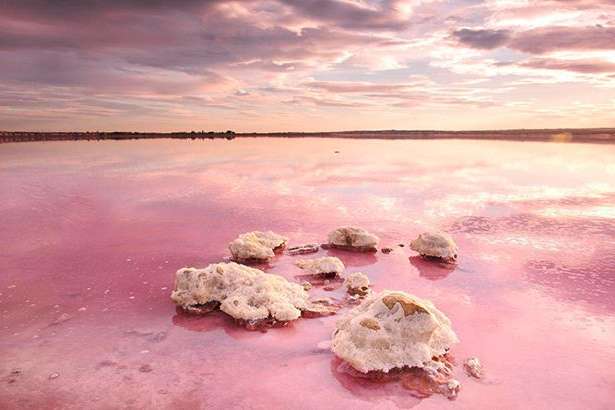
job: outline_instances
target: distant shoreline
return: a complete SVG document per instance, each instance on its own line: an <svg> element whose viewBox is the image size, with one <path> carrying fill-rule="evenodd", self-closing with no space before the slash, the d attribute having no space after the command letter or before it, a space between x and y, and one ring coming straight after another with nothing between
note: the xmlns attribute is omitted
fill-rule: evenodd
<svg viewBox="0 0 615 410"><path fill-rule="evenodd" d="M223 132L181 132L159 133L124 132L22 132L0 131L0 143L40 141L68 141L154 139L164 138L173 139L224 139L231 140L235 138L344 138L367 139L400 140L409 139L457 139L480 140L535 141L600 143L615 143L615 128L603 128L571 129L564 128L560 129L527 129L472 131L454 131L420 130L403 131L399 130L364 131L322 132L287 132L265 133L235 133L231 131Z"/></svg>

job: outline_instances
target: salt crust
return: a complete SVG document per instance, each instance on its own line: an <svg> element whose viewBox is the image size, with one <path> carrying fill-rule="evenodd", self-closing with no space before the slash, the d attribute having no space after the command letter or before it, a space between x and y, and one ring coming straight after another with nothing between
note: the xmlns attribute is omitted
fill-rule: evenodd
<svg viewBox="0 0 615 410"><path fill-rule="evenodd" d="M362 304L352 310L337 322L332 341L332 350L337 356L346 361L359 372L380 371L387 372L393 368L413 367L434 369L439 366L439 362L432 360L445 354L458 339L451 327L451 321L429 301L401 292L387 290L367 298Z"/></svg>
<svg viewBox="0 0 615 410"><path fill-rule="evenodd" d="M286 245L288 238L277 234L271 231L264 232L258 231L254 231L242 234L236 239L229 244L229 249L232 255L233 259L239 262L256 261L270 261L275 255L274 251L282 248Z"/></svg>
<svg viewBox="0 0 615 410"><path fill-rule="evenodd" d="M328 245L332 247L350 250L363 251L376 251L380 240L376 235L372 234L361 228L353 227L341 227L336 229L328 234Z"/></svg>
<svg viewBox="0 0 615 410"><path fill-rule="evenodd" d="M203 269L189 268L182 268L176 272L175 289L172 293L171 298L177 304L187 309L212 302L218 302L221 310L236 319L249 320L257 320L271 318L280 321L290 321L299 318L303 310L309 310L310 306L307 293L301 285L289 282L282 276L264 273L260 270L236 263L235 262L212 264Z"/></svg>
<svg viewBox="0 0 615 410"><path fill-rule="evenodd" d="M410 243L410 248L423 256L439 258L446 262L452 263L456 261L458 256L458 249L453 239L447 234L439 232L424 232L418 236L415 240Z"/></svg>

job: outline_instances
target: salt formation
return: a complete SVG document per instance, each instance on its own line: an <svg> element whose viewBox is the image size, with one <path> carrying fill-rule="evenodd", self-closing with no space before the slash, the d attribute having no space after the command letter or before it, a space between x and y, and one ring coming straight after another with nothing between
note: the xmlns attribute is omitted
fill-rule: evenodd
<svg viewBox="0 0 615 410"><path fill-rule="evenodd" d="M317 244L308 244L304 245L295 246L288 248L288 254L294 256L294 255L298 255L314 253L318 252L320 246Z"/></svg>
<svg viewBox="0 0 615 410"><path fill-rule="evenodd" d="M260 270L236 263L235 262L212 264L203 269L189 268L183 268L177 271L174 290L171 295L171 299L186 310L198 311L200 307L215 305L211 310L219 304L219 309L236 319L251 321L270 319L277 321L290 321L299 318L303 310L313 310L307 293L301 285L289 282L281 276L265 273Z"/></svg>
<svg viewBox="0 0 615 410"><path fill-rule="evenodd" d="M438 258L446 262L451 263L456 261L458 256L458 250L457 246L451 237L444 233L434 233L426 232L419 235L415 240L410 243L410 248L420 254L421 256Z"/></svg>
<svg viewBox="0 0 615 410"><path fill-rule="evenodd" d="M439 393L443 394L448 397L446 398L453 399L458 395L458 394L461 388L461 385L459 381L455 379L452 379L445 384L443 384L439 391Z"/></svg>
<svg viewBox="0 0 615 410"><path fill-rule="evenodd" d="M287 238L270 231L264 232L255 231L243 234L229 244L229 248L234 260L239 262L260 261L268 261L274 257L274 252L283 248L286 244L288 240Z"/></svg>
<svg viewBox="0 0 615 410"><path fill-rule="evenodd" d="M482 378L483 371L482 370L482 366L478 358L474 357L472 357L467 359L464 363L464 367L466 371L467 374L478 379Z"/></svg>
<svg viewBox="0 0 615 410"><path fill-rule="evenodd" d="M310 300L310 304L307 309L303 311L303 317L318 317L322 316L335 314L342 306L333 299L328 297L321 297L314 299Z"/></svg>
<svg viewBox="0 0 615 410"><path fill-rule="evenodd" d="M355 295L364 296L368 294L370 290L369 288L370 282L368 277L364 274L360 272L355 272L348 275L344 281L343 285L346 287L347 291L350 295Z"/></svg>
<svg viewBox="0 0 615 410"><path fill-rule="evenodd" d="M344 317L337 322L332 342L332 349L335 354L360 372L379 371L388 372L392 369L407 367L423 368L431 372L437 372L446 365L440 359L458 339L451 327L451 321L429 301L420 299L403 292L384 291L379 294L369 297L360 305L352 310Z"/></svg>
<svg viewBox="0 0 615 410"><path fill-rule="evenodd" d="M344 272L345 268L344 264L339 258L333 257L323 257L321 258L299 260L295 263L298 267L314 275L319 275L329 277L334 277Z"/></svg>
<svg viewBox="0 0 615 410"><path fill-rule="evenodd" d="M349 250L352 250L366 252L370 252L377 251L377 247L379 243L379 238L363 229L354 227L341 227L329 233L328 238L328 245L331 247Z"/></svg>

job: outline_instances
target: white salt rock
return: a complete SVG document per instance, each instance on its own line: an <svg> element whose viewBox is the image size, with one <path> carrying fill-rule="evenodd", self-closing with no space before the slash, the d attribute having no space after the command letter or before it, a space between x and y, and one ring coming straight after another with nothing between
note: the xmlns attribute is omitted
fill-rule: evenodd
<svg viewBox="0 0 615 410"><path fill-rule="evenodd" d="M179 305L187 309L200 305L216 302L220 304L219 309L236 319L255 320L271 318L281 321L287 321L294 320L300 317L302 310L307 310L310 306L308 299L308 294L301 285L289 282L284 277L265 273L260 270L236 263L224 263L212 264L203 269L189 268L183 268L177 271L176 275L175 288L171 295L171 299Z"/></svg>
<svg viewBox="0 0 615 410"><path fill-rule="evenodd" d="M426 232L419 235L415 240L410 243L410 248L418 253L422 256L439 258L446 262L452 263L456 261L458 256L458 249L456 244L452 238L447 234L439 232Z"/></svg>
<svg viewBox="0 0 615 410"><path fill-rule="evenodd" d="M361 228L353 227L341 227L328 234L328 245L332 247L350 250L363 251L369 252L372 251L376 251L380 240L376 235L372 234Z"/></svg>
<svg viewBox="0 0 615 410"><path fill-rule="evenodd" d="M474 357L472 357L467 359L464 363L464 370L465 368L467 374L478 379L482 378L483 370L482 371L482 366L478 358Z"/></svg>
<svg viewBox="0 0 615 410"><path fill-rule="evenodd" d="M332 341L332 351L360 372L379 371L387 372L392 369L406 367L431 368L438 367L433 358L444 355L454 343L458 342L458 338L452 329L450 320L429 301L402 292L384 291L379 294L369 297L360 305L352 310L344 317L337 322Z"/></svg>
<svg viewBox="0 0 615 410"><path fill-rule="evenodd" d="M311 274L318 275L338 275L344 272L345 268L344 264L339 258L335 257L322 257L320 258L308 259L304 259L296 261L295 265Z"/></svg>
<svg viewBox="0 0 615 410"><path fill-rule="evenodd" d="M442 385L441 386L440 393L444 394L447 398L452 399L454 399L458 394L461 388L461 385L459 381L455 379L451 379L446 383Z"/></svg>
<svg viewBox="0 0 615 410"><path fill-rule="evenodd" d="M364 274L360 272L355 272L348 275L345 279L343 284L346 288L348 293L352 295L366 295L369 291L370 282L368 277Z"/></svg>
<svg viewBox="0 0 615 410"><path fill-rule="evenodd" d="M243 234L229 244L229 249L233 257L237 261L268 261L274 257L274 251L281 249L285 246L288 240L287 238L270 231L266 232L255 231Z"/></svg>

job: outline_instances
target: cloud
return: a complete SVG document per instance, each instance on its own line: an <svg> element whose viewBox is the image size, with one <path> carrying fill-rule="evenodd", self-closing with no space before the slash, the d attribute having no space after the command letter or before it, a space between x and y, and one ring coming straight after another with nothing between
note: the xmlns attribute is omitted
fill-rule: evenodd
<svg viewBox="0 0 615 410"><path fill-rule="evenodd" d="M562 27L557 26L539 28L514 33L510 30L476 29L463 28L452 32L452 36L461 44L472 48L489 50L501 47L505 47L531 54L544 54L549 52L567 50L615 50L615 27L603 27L599 26L583 27Z"/></svg>
<svg viewBox="0 0 615 410"><path fill-rule="evenodd" d="M9 108L0 113L0 124L42 124L54 128L81 124L87 127L100 117L102 125L120 129L143 125L181 129L184 121L192 121L202 129L202 122L240 129L278 129L282 125L306 124L334 129L359 124L372 128L378 125L401 128L428 124L445 116L451 126L478 123L463 115L469 105L492 109L494 124L501 117L512 123L514 101L532 102L523 109L534 110L552 93L550 86L574 81L586 96L600 95L600 108L615 98L612 84L614 3L594 0L507 2L468 0L229 0L124 0L86 1L0 0L0 106ZM354 109L374 113L357 120ZM334 112L328 121L313 121Z"/></svg>
<svg viewBox="0 0 615 410"><path fill-rule="evenodd" d="M320 22L329 23L346 29L359 30L380 30L399 31L408 27L410 23L408 14L410 10L406 6L410 2L395 0L384 0L373 3L329 0L288 0L284 2L302 15Z"/></svg>
<svg viewBox="0 0 615 410"><path fill-rule="evenodd" d="M407 88L409 85L401 84L386 84L362 82L355 82L339 81L335 82L317 81L314 81L305 83L306 87L324 90L333 93L383 93L402 90Z"/></svg>
<svg viewBox="0 0 615 410"><path fill-rule="evenodd" d="M542 54L548 52L562 50L615 50L615 27L605 27L591 26L589 27L548 27L535 29L515 34L508 46L511 48L534 54Z"/></svg>
<svg viewBox="0 0 615 410"><path fill-rule="evenodd" d="M353 108L366 105L356 101L345 101L337 99L321 97L309 96L296 96L291 99L283 102L286 104L301 105L309 104L317 106L328 107L349 108Z"/></svg>
<svg viewBox="0 0 615 410"><path fill-rule="evenodd" d="M542 69L570 71L589 74L596 73L615 73L615 63L606 61L596 60L569 60L547 59L535 59L520 63L521 66L526 67Z"/></svg>
<svg viewBox="0 0 615 410"><path fill-rule="evenodd" d="M507 44L510 38L510 32L506 30L476 29L463 28L453 32L452 35L462 44L473 48L482 49L493 49Z"/></svg>

